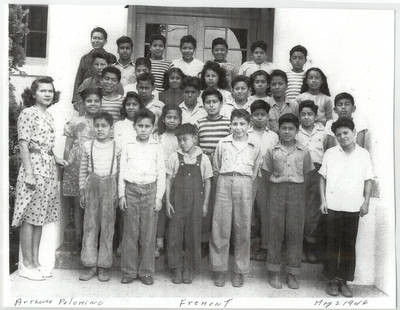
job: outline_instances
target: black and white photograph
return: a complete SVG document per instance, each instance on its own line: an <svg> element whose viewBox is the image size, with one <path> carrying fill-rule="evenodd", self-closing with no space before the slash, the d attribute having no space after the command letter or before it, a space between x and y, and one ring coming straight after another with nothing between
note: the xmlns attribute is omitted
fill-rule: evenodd
<svg viewBox="0 0 400 310"><path fill-rule="evenodd" d="M394 4L290 1L280 4L275 1L236 2L152 1L57 3L38 1L4 3L4 34L9 34L1 48L4 52L2 126L5 152L2 157L3 261L2 272L3 306L17 308L178 308L212 309L248 308L269 309L393 309L397 306L395 175L396 108L395 103L395 54L400 21L400 15ZM8 41L8 72L5 64Z"/></svg>

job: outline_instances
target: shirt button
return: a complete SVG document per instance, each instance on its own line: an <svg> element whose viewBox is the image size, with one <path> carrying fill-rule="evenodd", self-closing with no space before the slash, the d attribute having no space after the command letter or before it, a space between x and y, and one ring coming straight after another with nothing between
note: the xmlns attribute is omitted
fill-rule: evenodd
<svg viewBox="0 0 400 310"><path fill-rule="evenodd" d="M188 176L192 175L190 174L192 173L188 173Z"/></svg>

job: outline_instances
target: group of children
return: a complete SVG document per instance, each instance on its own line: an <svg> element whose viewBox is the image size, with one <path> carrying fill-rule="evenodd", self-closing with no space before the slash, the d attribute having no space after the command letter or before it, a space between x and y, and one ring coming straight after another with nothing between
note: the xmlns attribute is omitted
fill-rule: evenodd
<svg viewBox="0 0 400 310"><path fill-rule="evenodd" d="M286 267L286 284L296 290L302 261L318 262L317 245L324 234L324 273L328 278L327 293L333 295L353 296L346 282L354 280L355 244L359 217L368 213L372 174L368 151L364 150L366 127L361 120L352 117L355 107L354 97L347 93L339 93L332 104L326 75L318 68L303 69L307 59L307 50L299 44L290 50L291 71L286 73L266 61L267 44L258 40L251 45L253 60L245 62L238 68L227 61L228 43L221 37L212 41L213 61L202 62L194 57L197 42L190 34L181 38L180 47L182 58L172 61L163 58L166 42L165 37L158 34L150 37L150 58L131 59L134 42L126 35L118 39L118 59L103 50L108 35L103 28L94 28L91 34L92 51L81 59L75 83L73 104L80 114L67 123L65 129L66 140L65 157L70 164L64 169L63 192L74 208L78 239L82 241L81 260L85 268L79 280L89 280L97 274L100 281L109 281L112 262L115 221L123 220L117 225L119 252L121 256L122 283L132 283L137 277L145 284L152 284L156 258L165 247L173 283L191 283L201 264L202 255L209 249L210 266L216 286L224 286L229 266L229 247L233 246L232 286L241 287L250 268L252 226L258 224L261 242L254 258L267 261L270 286L282 289L280 270L283 256ZM326 214L325 224L321 225L321 214ZM84 209L83 218L79 206Z"/></svg>

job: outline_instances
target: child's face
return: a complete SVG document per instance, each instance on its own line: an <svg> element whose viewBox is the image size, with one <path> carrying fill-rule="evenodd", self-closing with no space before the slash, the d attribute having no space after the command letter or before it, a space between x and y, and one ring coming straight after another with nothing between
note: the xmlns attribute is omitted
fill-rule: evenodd
<svg viewBox="0 0 400 310"><path fill-rule="evenodd" d="M266 110L262 109L257 109L252 113L251 118L252 116L252 122L254 127L259 129L264 128L268 125L268 118L269 116Z"/></svg>
<svg viewBox="0 0 400 310"><path fill-rule="evenodd" d="M86 113L91 114L93 115L99 111L101 106L101 100L99 96L95 94L91 94L87 96L84 101Z"/></svg>
<svg viewBox="0 0 400 310"><path fill-rule="evenodd" d="M132 52L132 48L130 44L128 43L120 43L118 47L118 52L120 59L125 60L130 60L131 58Z"/></svg>
<svg viewBox="0 0 400 310"><path fill-rule="evenodd" d="M48 107L52 104L54 96L54 88L52 84L48 83L39 83L36 91L34 95L35 103L40 105L43 106Z"/></svg>
<svg viewBox="0 0 400 310"><path fill-rule="evenodd" d="M316 115L312 109L308 107L304 107L301 111L299 115L301 125L305 128L309 128L313 126L316 118Z"/></svg>
<svg viewBox="0 0 400 310"><path fill-rule="evenodd" d="M197 136L195 136L191 134L182 134L177 137L179 146L181 150L185 153L187 153L190 151L196 146L197 142Z"/></svg>
<svg viewBox="0 0 400 310"><path fill-rule="evenodd" d="M243 81L242 81L235 83L235 84L232 90L232 95L235 100L239 101L243 101L247 100L249 90L248 85Z"/></svg>
<svg viewBox="0 0 400 310"><path fill-rule="evenodd" d="M144 65L140 65L135 67L135 75L137 78L140 74L145 73L150 73L150 71L148 67Z"/></svg>
<svg viewBox="0 0 400 310"><path fill-rule="evenodd" d="M94 123L94 127L96 135L96 139L99 141L103 141L107 140L111 138L112 130L112 126L104 119L97 119Z"/></svg>
<svg viewBox="0 0 400 310"><path fill-rule="evenodd" d="M116 74L110 72L106 72L102 79L102 81L101 83L103 87L105 93L110 93L114 92L119 82Z"/></svg>
<svg viewBox="0 0 400 310"><path fill-rule="evenodd" d="M172 130L174 130L179 126L180 122L180 118L177 110L168 110L166 114L163 121L167 129Z"/></svg>
<svg viewBox="0 0 400 310"><path fill-rule="evenodd" d="M200 93L201 92L194 87L192 86L186 86L183 91L183 95L184 101L187 106L192 107L196 105L197 104L197 100Z"/></svg>
<svg viewBox="0 0 400 310"><path fill-rule="evenodd" d="M154 125L151 120L152 119L146 118L141 118L143 119L139 119L135 124L135 127L137 135L137 139L140 141L147 141L149 138L153 130Z"/></svg>
<svg viewBox="0 0 400 310"><path fill-rule="evenodd" d="M267 57L266 51L265 51L260 47L256 47L253 53L253 58L256 64L260 64L266 61L266 57Z"/></svg>
<svg viewBox="0 0 400 310"><path fill-rule="evenodd" d="M241 138L245 136L246 135L249 128L249 122L245 119L241 117L234 117L231 122L231 129L232 133L235 138Z"/></svg>
<svg viewBox="0 0 400 310"><path fill-rule="evenodd" d="M204 108L209 116L215 116L219 115L222 105L222 103L216 95L207 95L203 104Z"/></svg>
<svg viewBox="0 0 400 310"><path fill-rule="evenodd" d="M195 49L192 43L183 43L180 49L182 54L183 59L186 60L192 60L194 53Z"/></svg>
<svg viewBox="0 0 400 310"><path fill-rule="evenodd" d="M140 109L140 105L138 101L134 98L128 98L126 101L125 105L125 109L127 116L129 119L133 119L134 116L136 112Z"/></svg>
<svg viewBox="0 0 400 310"><path fill-rule="evenodd" d="M103 48L103 47L106 43L106 40L101 32L94 32L91 37L91 44L94 49L98 49Z"/></svg>
<svg viewBox="0 0 400 310"><path fill-rule="evenodd" d="M343 99L342 99L336 102L334 109L334 110L338 115L340 117L347 117L351 118L352 115L356 108L352 103L353 102L349 99L345 99L347 98Z"/></svg>
<svg viewBox="0 0 400 310"><path fill-rule="evenodd" d="M154 85L151 84L151 81L138 81L137 86L137 88L138 94L143 101L147 101L148 99L152 98L152 93L154 89Z"/></svg>
<svg viewBox="0 0 400 310"><path fill-rule="evenodd" d="M322 79L321 74L317 71L310 71L307 76L306 82L308 87L310 91L319 91L321 87L322 83Z"/></svg>
<svg viewBox="0 0 400 310"><path fill-rule="evenodd" d="M212 53L214 57L214 59L218 62L222 62L226 61L226 57L227 57L228 50L225 45L221 44L216 44L212 50Z"/></svg>
<svg viewBox="0 0 400 310"><path fill-rule="evenodd" d="M266 76L262 75L256 75L254 79L253 87L256 95L261 96L265 96L268 86L268 84Z"/></svg>
<svg viewBox="0 0 400 310"><path fill-rule="evenodd" d="M270 87L272 95L274 98L281 98L285 96L287 85L286 81L280 76L272 76Z"/></svg>
<svg viewBox="0 0 400 310"><path fill-rule="evenodd" d="M101 76L101 74L104 68L107 67L108 64L106 60L101 58L95 58L93 62L93 67L95 71L98 76Z"/></svg>
<svg viewBox="0 0 400 310"><path fill-rule="evenodd" d="M345 148L349 146L355 142L355 140L356 134L354 130L353 131L349 128L345 127L340 127L336 129L335 135L338 141L338 142L342 148Z"/></svg>
<svg viewBox="0 0 400 310"><path fill-rule="evenodd" d="M282 142L290 143L294 141L297 133L298 131L296 127L293 123L285 122L279 126L278 132L279 136L279 137Z"/></svg>
<svg viewBox="0 0 400 310"><path fill-rule="evenodd" d="M303 68L306 62L306 58L304 54L301 52L296 51L291 55L289 60L291 64L293 69L295 72L299 72L303 71Z"/></svg>
<svg viewBox="0 0 400 310"><path fill-rule="evenodd" d="M155 40L151 43L150 48L151 58L159 59L162 58L164 52L165 46L162 40Z"/></svg>
<svg viewBox="0 0 400 310"><path fill-rule="evenodd" d="M171 73L173 74L170 74L168 82L169 82L169 87L173 89L179 89L182 83L182 76L179 74L175 72Z"/></svg>
<svg viewBox="0 0 400 310"><path fill-rule="evenodd" d="M205 82L208 87L216 87L218 86L218 82L219 78L217 73L214 71L210 69L207 69L204 76Z"/></svg>

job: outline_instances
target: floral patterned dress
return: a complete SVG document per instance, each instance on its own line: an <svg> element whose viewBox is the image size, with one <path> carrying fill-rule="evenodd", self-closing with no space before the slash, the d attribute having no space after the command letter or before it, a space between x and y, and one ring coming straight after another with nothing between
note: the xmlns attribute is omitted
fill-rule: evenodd
<svg viewBox="0 0 400 310"><path fill-rule="evenodd" d="M67 160L69 164L64 170L63 181L62 185L63 189L63 196L79 196L79 171L81 159L83 144L87 141L93 139L95 135L93 123L93 119L82 116L78 116L80 117L75 117L66 123L64 130L64 135L68 138L73 138L73 144L69 152Z"/></svg>
<svg viewBox="0 0 400 310"><path fill-rule="evenodd" d="M19 141L23 140L28 142L28 146L30 153L31 163L36 184L35 189L28 188L25 182L26 176L26 171L24 165L22 164L19 171L16 188L16 199L13 217L12 226L16 227L21 225L24 222L34 225L41 226L50 222L54 222L58 220L59 206L59 192L56 165L52 149L53 150L55 142L55 131L53 118L47 111L41 112L37 107L33 106L23 110L19 115L17 127Z"/></svg>

